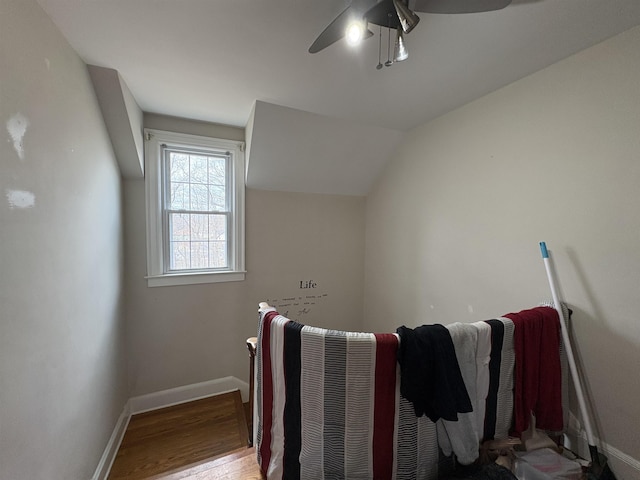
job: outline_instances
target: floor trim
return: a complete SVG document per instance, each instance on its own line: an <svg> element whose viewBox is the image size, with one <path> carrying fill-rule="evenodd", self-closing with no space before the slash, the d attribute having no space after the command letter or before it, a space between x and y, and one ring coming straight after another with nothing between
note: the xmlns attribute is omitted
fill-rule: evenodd
<svg viewBox="0 0 640 480"><path fill-rule="evenodd" d="M616 448L601 440L595 438L599 451L607 457L607 462L612 471L617 475L618 467L634 472L633 478L640 478L640 461L636 459ZM589 445L584 430L578 430L574 427L568 429L567 436L569 441L566 446L585 459L590 459ZM618 478L626 478L622 476Z"/></svg>
<svg viewBox="0 0 640 480"><path fill-rule="evenodd" d="M235 377L230 376L199 383L174 388L139 396L133 397L129 400L131 415L166 407L211 396L230 392L236 390L240 390L242 396L243 402L248 402L249 384Z"/></svg>
<svg viewBox="0 0 640 480"><path fill-rule="evenodd" d="M106 447L91 480L107 480L110 471L127 428L131 415L129 407L129 402L127 402L124 407L122 412L117 421Z"/></svg>

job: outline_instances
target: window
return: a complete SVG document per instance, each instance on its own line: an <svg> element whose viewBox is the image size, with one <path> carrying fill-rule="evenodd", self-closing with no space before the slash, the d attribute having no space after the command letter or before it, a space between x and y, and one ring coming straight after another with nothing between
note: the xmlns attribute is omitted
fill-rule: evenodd
<svg viewBox="0 0 640 480"><path fill-rule="evenodd" d="M145 130L145 144L147 212L147 261L149 286L158 286L244 280L244 144L240 142L153 130Z"/></svg>

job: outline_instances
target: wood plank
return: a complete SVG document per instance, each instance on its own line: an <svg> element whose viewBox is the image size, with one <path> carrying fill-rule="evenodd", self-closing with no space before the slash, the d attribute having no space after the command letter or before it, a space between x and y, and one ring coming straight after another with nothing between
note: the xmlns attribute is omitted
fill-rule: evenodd
<svg viewBox="0 0 640 480"><path fill-rule="evenodd" d="M260 480L264 479L256 460L256 453L254 448L242 449L232 453L213 460L201 462L199 464L180 469L150 478L149 480L203 480L218 479L241 480Z"/></svg>
<svg viewBox="0 0 640 480"><path fill-rule="evenodd" d="M132 416L109 476L110 480L126 479L131 480L145 479L153 476L198 463L238 449L246 449L248 442L247 424L240 393L236 391Z"/></svg>

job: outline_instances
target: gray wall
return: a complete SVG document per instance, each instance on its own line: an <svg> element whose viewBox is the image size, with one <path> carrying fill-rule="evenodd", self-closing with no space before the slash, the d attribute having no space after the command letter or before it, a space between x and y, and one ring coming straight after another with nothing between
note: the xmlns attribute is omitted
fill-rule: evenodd
<svg viewBox="0 0 640 480"><path fill-rule="evenodd" d="M268 300L284 306L279 310L292 318L318 326L356 330L361 329L364 273L364 215L365 201L363 197L272 192L252 189L246 191L246 281L237 282L149 288L144 277L146 272L144 181L126 180L125 185L125 205L126 311L128 328L131 397L176 387L231 376L248 382L248 364L245 340L257 334L257 306L260 301ZM145 127L238 140L244 135L241 129L155 115L145 115ZM287 308L282 298L304 297L300 305ZM325 295L312 305L303 303L310 296ZM300 288L300 281L315 282L315 288Z"/></svg>
<svg viewBox="0 0 640 480"><path fill-rule="evenodd" d="M537 242L546 241L555 260L563 296L575 312L573 326L578 352L596 413L598 435L621 453L640 460L640 440L635 427L640 424L640 386L637 381L640 352L640 144L640 26L504 88L413 131L367 199L365 279L365 327L375 330L391 330L402 324L412 326L427 323L481 320L530 307L551 296ZM618 463L619 473L626 467Z"/></svg>
<svg viewBox="0 0 640 480"><path fill-rule="evenodd" d="M2 0L0 19L0 281L0 479L86 480L91 477L127 399L121 300L122 262L120 176L85 66L34 0Z"/></svg>

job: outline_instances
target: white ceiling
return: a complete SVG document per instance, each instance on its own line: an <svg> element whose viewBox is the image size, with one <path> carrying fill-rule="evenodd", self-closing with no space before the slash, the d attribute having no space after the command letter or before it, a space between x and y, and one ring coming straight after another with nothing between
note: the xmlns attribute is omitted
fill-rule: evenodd
<svg viewBox="0 0 640 480"><path fill-rule="evenodd" d="M118 70L143 111L245 127L256 100L339 119L345 128L357 125L407 131L440 115L640 23L640 0L517 0L501 11L474 14L440 15L420 13L421 23L405 38L410 53L409 60L378 71L378 36L371 37L357 51L341 41L314 55L306 50L327 24L347 6L350 0L38 0L86 63ZM371 171L377 175L379 158Z"/></svg>

